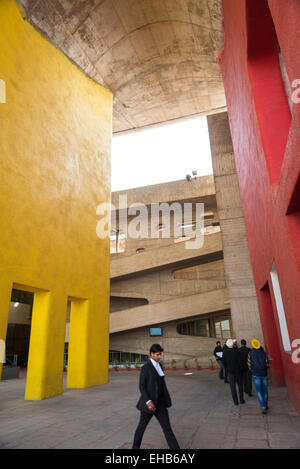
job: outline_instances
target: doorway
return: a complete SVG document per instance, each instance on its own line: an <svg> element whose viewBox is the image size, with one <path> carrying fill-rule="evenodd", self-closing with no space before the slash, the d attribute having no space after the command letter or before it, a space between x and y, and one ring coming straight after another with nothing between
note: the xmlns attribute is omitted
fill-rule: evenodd
<svg viewBox="0 0 300 469"><path fill-rule="evenodd" d="M260 291L260 297L262 308L262 325L264 333L264 337L268 356L270 356L272 360L271 361L270 371L272 380L276 385L284 385L285 383L284 372L279 341L278 333L276 325L269 284L267 281L265 285Z"/></svg>
<svg viewBox="0 0 300 469"><path fill-rule="evenodd" d="M11 299L9 309L9 313L6 340L6 361L3 367L2 379L19 378L17 377L25 378L27 369L30 337L33 302L33 293L17 289L12 289Z"/></svg>

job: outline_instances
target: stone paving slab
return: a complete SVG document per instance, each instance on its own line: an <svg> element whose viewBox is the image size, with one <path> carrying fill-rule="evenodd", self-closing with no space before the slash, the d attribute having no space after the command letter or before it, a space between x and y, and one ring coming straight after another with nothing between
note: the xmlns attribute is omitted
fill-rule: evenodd
<svg viewBox="0 0 300 469"><path fill-rule="evenodd" d="M37 449L48 448L75 449L79 448L130 449L140 414L135 407L139 396L138 387L139 372L129 371L109 372L110 382L102 386L79 390L65 390L63 394L46 400L34 402L24 400L26 378L0 382L0 448L33 448ZM187 376L184 371L166 371L166 379L173 403L169 411L172 428L182 449L257 449L300 448L300 418L288 399L285 388L269 387L269 402L270 410L267 415L262 415L256 396L251 398L245 397L246 405L233 406L229 385L218 379L218 372L209 370L191 370ZM149 424L144 436L142 448L149 449L164 449L168 448L161 429L154 416Z"/></svg>

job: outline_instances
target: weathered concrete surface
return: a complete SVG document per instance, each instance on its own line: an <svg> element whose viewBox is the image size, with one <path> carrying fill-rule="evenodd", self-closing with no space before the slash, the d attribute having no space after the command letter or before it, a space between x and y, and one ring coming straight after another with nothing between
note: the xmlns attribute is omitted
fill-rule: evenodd
<svg viewBox="0 0 300 469"><path fill-rule="evenodd" d="M196 336L191 336L180 334L177 329L179 321L162 324L163 334L160 338L154 338L149 335L149 327L145 327L117 333L110 335L110 350L114 350L124 352L130 351L134 353L147 355L153 342L158 342L164 348L164 362L166 366L171 366L172 360L176 360L176 367L183 367L185 361L189 367L196 367L195 359L197 359L200 366L204 368L210 367L211 363L215 363L215 359L213 352L216 345L217 338Z"/></svg>
<svg viewBox="0 0 300 469"><path fill-rule="evenodd" d="M212 255L222 251L222 241L220 231L205 237L202 249L186 249L185 243L174 243L174 239L164 240L169 244L161 245L160 240L152 240L154 239L143 240L143 245L147 249L138 255L134 249L131 253L123 253L112 256L110 270L111 279L120 278L133 273L140 273L154 269L163 268L169 265L175 265L181 262L193 260L197 258L200 265L201 257L205 258L205 256ZM141 243L136 243L136 248L141 246Z"/></svg>
<svg viewBox="0 0 300 469"><path fill-rule="evenodd" d="M179 118L217 112L226 106L221 71L216 59L223 48L222 9L220 0L89 0L78 2L67 0L19 0L27 18L89 76L114 92L115 96L113 124L114 132L135 129Z"/></svg>
<svg viewBox="0 0 300 469"><path fill-rule="evenodd" d="M164 301L150 305L145 305L129 309L116 312L110 314L110 334L116 332L137 328L149 325L160 324L164 322L172 321L185 318L196 317L218 311L224 311L229 298L227 288L225 288L187 296L179 297L172 300Z"/></svg>
<svg viewBox="0 0 300 469"><path fill-rule="evenodd" d="M112 193L112 201L116 209L116 218L112 217L112 227L125 233L124 220L119 221L119 215L127 216L128 227L133 222L132 215L127 215L125 209L133 204L140 206L138 219L143 223L143 233L148 233L149 238L136 239L127 235L125 251L111 255L111 296L118 296L119 312L116 307L110 315L110 350L147 354L154 340L149 335L149 327L154 325L163 327L163 346L168 360L198 360L204 366L208 366L216 339L211 337L194 337L178 333L177 328L178 322L210 318L209 323L210 334L214 336L213 317L229 316L227 287L226 286L221 237L213 176L193 178L190 182L183 180ZM204 221L205 231L203 248L187 249L186 243L176 229L184 221L189 225L182 215L186 214L184 204L188 202L192 204L193 210L190 216L194 222L198 219L195 208L197 203L204 203ZM179 206L173 208L178 213L170 213L170 220L167 213L163 215L151 210L151 203L165 203L170 209L173 203L179 202ZM127 298L146 299L149 304L128 306ZM196 236L191 224L185 231L187 238ZM119 195L127 195L127 201L119 201ZM151 237L152 229L155 236L157 231L158 238ZM147 210L141 210L142 204L146 204ZM123 296L125 305L120 304ZM142 247L143 252L136 252ZM158 229L161 225L162 233Z"/></svg>
<svg viewBox="0 0 300 469"><path fill-rule="evenodd" d="M212 154L216 195L223 247L225 269L230 300L232 322L235 335L248 341L257 336L263 342L263 337L254 282L251 262L249 252L247 235L239 187L228 117L227 113L207 117Z"/></svg>
<svg viewBox="0 0 300 469"><path fill-rule="evenodd" d="M194 178L190 181L184 180L171 181L166 183L155 184L147 186L112 192L111 197L112 204L116 210L120 210L119 201L119 196L127 196L127 207L136 204L148 205L157 203L168 202L170 203L184 200L185 202L194 201L197 199L205 198L205 204L209 202L216 208L216 200L215 196L216 192L213 174ZM196 200L200 202L201 200Z"/></svg>
<svg viewBox="0 0 300 469"><path fill-rule="evenodd" d="M23 396L25 385L25 379L14 380L0 383L0 448L82 448L127 449L131 448L134 432L140 415L135 407L138 397L138 384L139 372L110 372L110 383L101 386L83 390L68 390L63 395L39 402L24 401ZM300 448L300 418L296 413L294 408L287 399L285 388L270 387L269 415L262 416L256 397L248 398L245 405L236 407L233 404L228 385L218 379L216 371L202 371L190 370L191 375L186 376L184 371L167 371L167 383L174 404L169 412L172 427L182 449L193 448L233 449L246 448L270 448L275 449ZM141 448L150 449L168 448L158 422L153 418L145 433Z"/></svg>
<svg viewBox="0 0 300 469"><path fill-rule="evenodd" d="M126 302L128 298L142 299L147 298L149 304L170 300L176 297L191 295L208 291L226 288L224 265L223 259L217 261L202 264L187 268L183 268L167 269L142 275L126 278L111 282L110 289L111 297L117 297L124 302L125 308L119 306L119 310L132 307L133 304L129 306ZM117 311L117 308L111 309L111 313Z"/></svg>

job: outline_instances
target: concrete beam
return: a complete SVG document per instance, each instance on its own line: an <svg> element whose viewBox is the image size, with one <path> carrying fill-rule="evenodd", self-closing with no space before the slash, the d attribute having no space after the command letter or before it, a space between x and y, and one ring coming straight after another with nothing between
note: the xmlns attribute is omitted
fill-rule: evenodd
<svg viewBox="0 0 300 469"><path fill-rule="evenodd" d="M218 311L227 310L228 294L227 288L188 296L181 297L171 300L149 305L133 308L110 314L110 334L117 332L158 324L175 320L203 315Z"/></svg>
<svg viewBox="0 0 300 469"><path fill-rule="evenodd" d="M171 239L171 244L166 246L162 246L158 249L155 247L138 254L134 253L126 256L119 254L111 258L111 279L120 278L131 274L135 274L153 270L153 269L166 267L171 265L175 266L178 262L182 264L187 261L195 261L200 264L201 260L201 257L213 255L222 251L222 242L221 233L219 232L206 236L205 236L203 248L199 249L186 249L185 242L179 243L174 243Z"/></svg>
<svg viewBox="0 0 300 469"><path fill-rule="evenodd" d="M191 295L208 291L224 288L226 287L224 266L224 260L219 260L181 269L175 266L175 270L170 268L136 276L112 281L110 290L111 296L123 298L125 306L119 309L126 309L133 306L126 304L126 298L147 299L149 304L153 304L162 301L166 301L177 297ZM139 306L145 303L141 303L134 306ZM118 311L115 307L114 311Z"/></svg>
<svg viewBox="0 0 300 469"><path fill-rule="evenodd" d="M119 202L120 196L127 196L127 208L133 204L142 204L147 206L151 204L167 202L172 202L179 201L183 202L194 201L200 201L201 198L205 199L202 202L206 200L208 204L216 204L215 194L216 194L214 179L213 175L208 175L195 178L188 182L186 179L142 187L134 188L127 190L112 192L112 197L111 202L115 209L119 211Z"/></svg>

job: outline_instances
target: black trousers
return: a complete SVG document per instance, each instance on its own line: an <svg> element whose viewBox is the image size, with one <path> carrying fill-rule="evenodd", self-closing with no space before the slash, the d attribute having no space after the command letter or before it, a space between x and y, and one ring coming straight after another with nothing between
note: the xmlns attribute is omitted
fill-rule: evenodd
<svg viewBox="0 0 300 469"><path fill-rule="evenodd" d="M241 373L235 374L229 373L228 372L229 377L229 381L231 390L232 397L235 404L239 404L238 399L236 387L236 383L238 386L240 402L244 400L243 393L243 386L242 375Z"/></svg>
<svg viewBox="0 0 300 469"><path fill-rule="evenodd" d="M226 382L228 379L228 370L227 365L226 367L224 363L224 366L225 376L224 377Z"/></svg>
<svg viewBox="0 0 300 469"><path fill-rule="evenodd" d="M170 424L168 410L164 405L159 405L155 412L151 414L145 412L141 412L140 419L139 423L134 436L134 440L133 444L132 449L139 449L140 447L145 430L153 415L156 417L161 426L170 449L179 449L179 446Z"/></svg>
<svg viewBox="0 0 300 469"><path fill-rule="evenodd" d="M246 394L251 394L252 392L252 376L250 371L248 370L244 370L242 373L243 389Z"/></svg>

